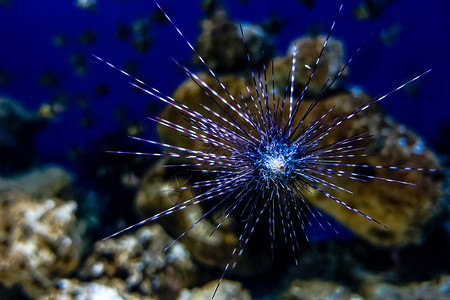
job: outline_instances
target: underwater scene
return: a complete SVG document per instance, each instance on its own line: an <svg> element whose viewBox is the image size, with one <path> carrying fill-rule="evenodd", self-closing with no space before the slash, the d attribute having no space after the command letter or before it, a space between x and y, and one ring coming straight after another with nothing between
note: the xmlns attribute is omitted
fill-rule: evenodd
<svg viewBox="0 0 450 300"><path fill-rule="evenodd" d="M450 299L450 101L445 92L450 64L447 52L450 2L439 0L188 0L104 0L36 1L0 0L0 299L195 299Z"/></svg>

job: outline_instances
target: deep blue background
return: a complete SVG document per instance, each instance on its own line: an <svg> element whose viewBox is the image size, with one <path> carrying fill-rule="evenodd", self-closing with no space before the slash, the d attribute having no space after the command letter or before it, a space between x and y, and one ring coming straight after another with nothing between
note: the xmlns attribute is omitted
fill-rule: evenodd
<svg viewBox="0 0 450 300"><path fill-rule="evenodd" d="M172 56L181 62L190 63L192 55L191 51L172 27L168 24L151 23L150 36L154 43L147 54L143 54L135 50L130 43L116 38L116 28L120 22L129 25L136 19L149 17L157 9L153 1L113 1L99 0L95 13L80 9L71 1L39 1L11 0L9 5L0 6L0 70L8 76L8 83L0 86L0 96L9 96L22 103L27 108L35 110L62 92L68 95L67 110L52 121L50 125L37 137L39 159L44 162L58 162L68 164L67 153L73 147L86 147L103 135L117 128L120 124L114 117L114 113L119 106L127 112L127 123L134 120L147 124L151 136L153 124L146 120L147 113L144 109L148 103L157 101L148 96L133 92L124 76L91 58L91 52L121 67L132 59L139 65L137 76L169 95L185 78L169 57ZM419 73L433 67L432 73L423 77L417 85L417 97L412 97L401 91L390 97L382 104L394 118L406 124L424 137L432 145L445 144L449 138L440 133L442 123L450 120L449 103L447 92L449 66L448 1L440 0L423 1L415 0L397 0L376 20L357 21L352 15L354 8L360 1L348 0L338 22L334 36L344 41L348 56L359 47L371 32L375 31L375 37L370 40L361 53L350 66L349 83L358 85L374 96L387 92ZM287 20L287 24L275 40L277 54L284 54L290 42L317 23L327 32L341 1L317 0L313 9L306 8L300 1L290 0L265 1L250 0L244 5L237 0L224 1L231 19L242 22L262 23L273 13ZM159 0L190 42L195 42L200 32L199 21L205 16L199 1L179 1ZM391 47L386 47L376 39L376 35L392 22L400 22L405 29ZM88 59L86 76L76 75L69 57L78 51ZM47 69L57 75L58 83L55 87L41 86L39 78ZM92 46L79 43L79 37L85 30L92 30L98 39ZM62 47L52 45L52 36L56 34L63 34L66 38L66 45ZM108 88L107 96L96 96L95 87L104 82ZM87 113L92 117L93 125L89 128L80 127L80 121ZM87 97L89 105L83 109L76 101L81 95Z"/></svg>

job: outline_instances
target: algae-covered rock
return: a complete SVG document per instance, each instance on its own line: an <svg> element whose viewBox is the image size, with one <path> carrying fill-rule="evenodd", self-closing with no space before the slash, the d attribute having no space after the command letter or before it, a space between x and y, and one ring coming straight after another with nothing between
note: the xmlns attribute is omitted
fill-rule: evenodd
<svg viewBox="0 0 450 300"><path fill-rule="evenodd" d="M183 244L179 243L173 244L166 252L162 252L172 241L160 225L155 224L143 227L133 234L125 234L117 238L100 241L95 244L94 249L81 268L80 274L84 281L91 281L108 286L115 286L120 293L125 293L135 292L142 295L170 299L175 297L180 289L187 287L194 280L196 268L192 262L190 255Z"/></svg>
<svg viewBox="0 0 450 300"><path fill-rule="evenodd" d="M9 287L19 284L29 296L34 297L41 295L54 284L55 278L66 276L77 267L80 255L81 241L74 229L76 203L72 201L63 201L56 198L37 200L17 191L0 194L0 282Z"/></svg>

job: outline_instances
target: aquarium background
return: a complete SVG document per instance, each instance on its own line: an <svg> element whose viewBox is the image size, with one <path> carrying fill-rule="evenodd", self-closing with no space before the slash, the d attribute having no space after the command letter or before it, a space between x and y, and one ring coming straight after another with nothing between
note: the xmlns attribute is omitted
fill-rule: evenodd
<svg viewBox="0 0 450 300"><path fill-rule="evenodd" d="M129 67L137 77L167 94L171 93L185 78L170 56L191 66L192 53L175 31L158 13L152 1L97 1L96 5L83 9L71 1L8 1L0 6L1 45L0 68L1 74L0 93L21 102L28 109L37 110L45 103L61 102L62 110L36 138L39 161L44 162L57 162L75 168L80 164L68 161L68 153L72 148L91 155L99 149L89 149L91 144L118 128L120 122L139 123L146 128L152 125L145 118L160 107L160 103L148 96L134 93L127 84L128 79L94 59L91 54L97 55L121 68ZM430 68L434 70L411 87L396 94L380 104L395 118L425 137L427 142L436 147L448 144L449 101L445 95L449 65L446 50L449 42L447 36L448 19L445 14L450 5L447 1L399 1L392 1L376 19L356 20L352 13L360 1L348 1L337 24L334 36L344 41L348 58L373 31L363 50L349 67L350 73L347 83L357 85L374 96L387 92L413 76ZM339 1L316 1L310 9L299 1L290 0L270 1L237 1L224 1L231 19L241 22L264 23L272 16L287 21L278 35L274 36L277 54L285 54L291 40L311 29L326 33L336 13ZM200 31L198 22L205 16L199 1L161 1L163 6L190 41L195 42ZM148 32L144 34L150 44L148 51L142 52L133 47L133 41L138 38L132 27L139 22L147 22ZM378 35L392 24L398 24L403 29L388 47L378 40ZM128 37L118 38L119 26L129 31Z"/></svg>
<svg viewBox="0 0 450 300"><path fill-rule="evenodd" d="M7 119L0 129L0 138L9 148L21 153L23 145L31 148L24 152L23 160L15 156L1 158L0 174L6 178L48 163L60 165L73 174L79 187L74 197L79 198L77 216L88 220L87 228L92 228L91 243L120 228L138 221L131 199L135 190L118 186L123 180L117 170L133 169L138 177L154 162L151 158L143 158L134 165L122 166L128 160L104 151L111 150L142 151L158 151L158 148L127 139L128 134L157 140L155 125L146 117L158 115L164 107L159 101L132 88L127 77L94 58L93 54L123 69L169 96L187 78L171 57L197 71L203 70L192 62L193 53L174 29L162 16L152 1L123 0L111 1L33 1L7 0L0 3L0 97L9 98L42 117L46 121L33 137L33 143L21 143L18 136L10 136ZM374 97L385 93L432 67L433 71L380 103L390 116L422 136L427 144L439 154L444 166L448 165L448 154L450 150L450 103L447 95L449 62L447 50L450 45L448 34L450 3L442 0L424 1L415 0L367 1L380 4L384 9L370 18L359 20L354 16L355 7L364 1L348 0L338 20L333 36L343 41L347 59L363 44L363 49L349 66L349 74L344 84L349 88L360 88ZM243 23L267 24L270 20L284 25L272 36L277 56L285 54L292 40L308 32L327 33L341 1L319 0L311 1L279 0L275 1L239 0L222 0L230 19ZM200 32L200 21L205 18L204 6L211 1L177 1L161 0L159 2L188 40L195 44ZM393 35L389 40L380 41L380 35L386 30ZM350 234L340 227L341 239L346 239ZM328 234L318 238L329 239Z"/></svg>

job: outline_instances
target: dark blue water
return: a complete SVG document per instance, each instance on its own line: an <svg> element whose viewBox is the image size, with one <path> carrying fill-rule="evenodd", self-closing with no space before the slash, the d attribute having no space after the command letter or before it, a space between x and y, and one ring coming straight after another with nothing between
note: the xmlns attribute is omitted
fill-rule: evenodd
<svg viewBox="0 0 450 300"><path fill-rule="evenodd" d="M57 115L37 138L38 158L40 162L57 162L76 168L80 162L69 159L72 149L89 154L89 147L123 125L138 123L145 127L143 136L154 135L153 124L145 119L147 115L158 112L159 103L150 97L133 91L124 76L92 58L91 54L96 54L122 68L132 60L137 67L135 75L169 95L185 78L170 58L171 56L184 63L191 64L192 52L168 23L150 20L148 36L152 43L147 53L138 52L132 45L133 34L126 40L118 39L116 30L120 23L129 27L138 19L149 19L157 11L153 1L98 1L95 11L80 9L71 1L35 1L11 0L9 5L0 5L0 72L8 79L0 85L0 95L11 97L29 109L36 110L44 104L60 100L66 110ZM449 45L448 32L448 2L443 0L423 1L399 0L388 6L380 17L373 20L357 21L352 14L359 1L348 0L338 22L334 36L344 40L348 56L358 48L371 32L375 31L374 37L369 41L350 67L349 83L359 85L374 96L387 92L412 77L430 68L434 70L416 83L414 97L401 90L382 103L391 115L425 137L426 141L438 148L450 140L441 133L444 124L450 125L449 101L446 93L448 71L450 66L447 51ZM290 42L315 25L327 32L337 10L340 1L318 0L313 8L307 8L299 1L289 0L267 1L255 0L243 1L224 1L232 20L262 23L272 14L287 19L287 24L275 38L277 54L284 54ZM200 32L199 21L205 16L199 1L174 1L160 0L163 6L190 41L195 42ZM394 21L402 25L403 31L389 48L377 40L378 33ZM83 75L78 74L73 62L74 57L84 60ZM80 36L88 31L95 36L95 41L81 43ZM42 84L41 76L46 72L53 75L54 84ZM64 45L55 45L54 36L65 37ZM103 148L91 149L101 156Z"/></svg>

